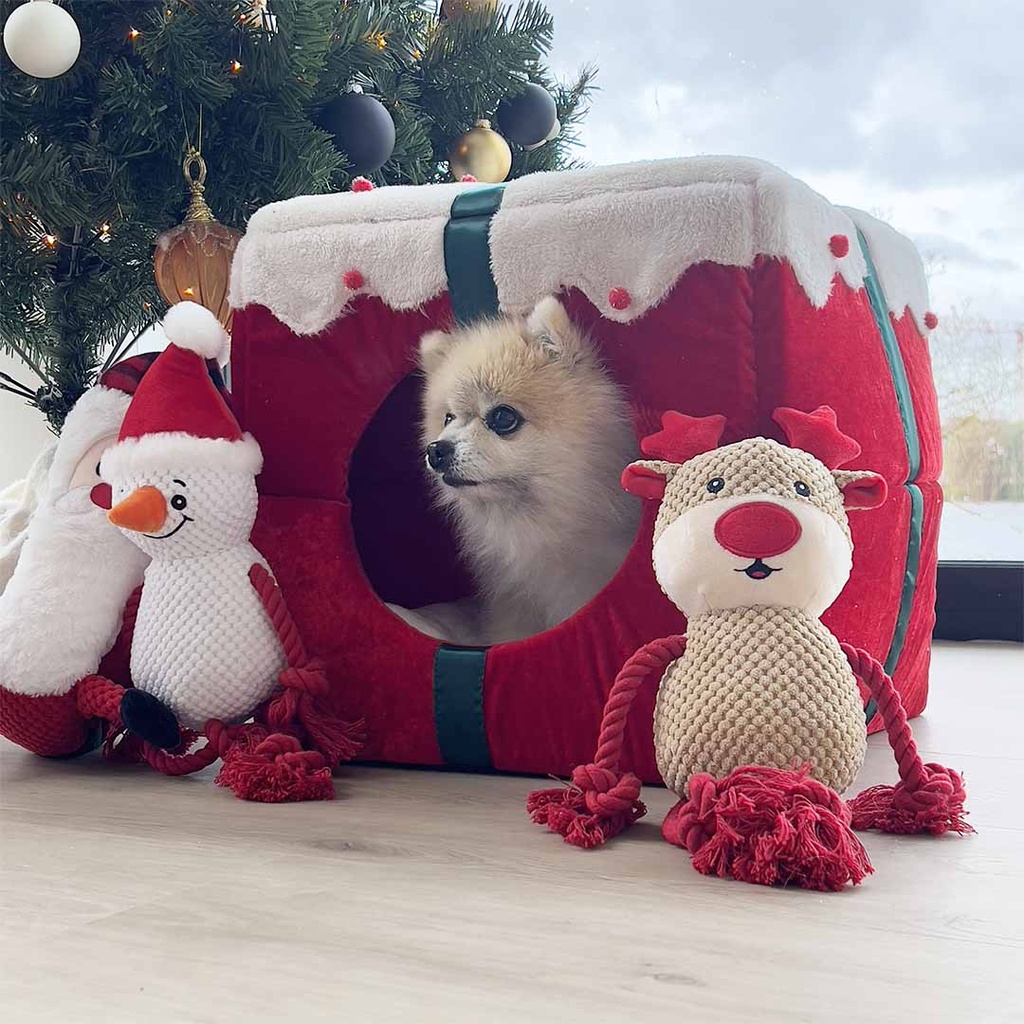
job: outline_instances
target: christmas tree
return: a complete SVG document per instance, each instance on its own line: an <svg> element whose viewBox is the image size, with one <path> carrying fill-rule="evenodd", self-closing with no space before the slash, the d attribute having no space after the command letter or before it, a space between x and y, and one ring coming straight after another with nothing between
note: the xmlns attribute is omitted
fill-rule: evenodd
<svg viewBox="0 0 1024 1024"><path fill-rule="evenodd" d="M382 104L394 126L394 144L387 161L370 175L377 185L452 181L447 156L454 141L481 118L493 118L501 103L536 82L554 98L560 134L534 149L512 144L511 178L537 170L568 166L594 73L587 67L570 83L554 83L543 63L552 41L552 17L537 1L499 8L490 0L447 0L440 4L395 0L65 0L61 6L74 18L81 36L80 52L70 69L54 78L33 78L15 66L16 52L0 57L0 346L18 356L42 383L0 379L0 387L38 406L56 430L75 401L132 337L157 320L165 307L153 277L155 238L182 221L188 193L181 169L191 146L206 161L205 200L220 223L242 230L249 214L268 202L299 195L347 189L360 169L340 147L331 108L353 85ZM0 19L4 24L22 0L0 0ZM352 145L363 144L358 124Z"/></svg>

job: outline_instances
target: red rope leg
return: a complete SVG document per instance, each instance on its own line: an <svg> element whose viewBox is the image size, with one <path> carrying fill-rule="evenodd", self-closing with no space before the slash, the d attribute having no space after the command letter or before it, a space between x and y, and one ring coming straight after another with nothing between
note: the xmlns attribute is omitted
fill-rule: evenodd
<svg viewBox="0 0 1024 1024"><path fill-rule="evenodd" d="M527 799L527 810L533 821L564 837L566 842L585 848L599 846L623 831L646 813L646 807L639 798L641 783L635 774L620 771L620 760L629 710L640 687L654 671L662 670L685 652L685 636L673 636L650 642L629 658L616 677L605 704L597 750L593 763L576 767L572 773L570 786L532 792Z"/></svg>
<svg viewBox="0 0 1024 1024"><path fill-rule="evenodd" d="M263 605L282 646L288 666L279 675L280 690L265 707L262 716L272 733L302 738L322 756L326 764L332 767L355 756L362 744L365 732L363 721L347 722L335 716L330 709L330 690L328 678L321 664L309 658L296 625L272 576L262 565L256 564L250 568L249 578Z"/></svg>
<svg viewBox="0 0 1024 1024"><path fill-rule="evenodd" d="M891 679L877 660L864 651L843 643L842 648L855 675L867 686L878 705L898 767L900 782L895 786L875 786L859 794L849 802L853 828L860 830L876 829L895 834L912 834L925 832L937 835L953 830L961 834L975 831L965 820L965 789L961 775L939 764L922 762L900 698Z"/></svg>

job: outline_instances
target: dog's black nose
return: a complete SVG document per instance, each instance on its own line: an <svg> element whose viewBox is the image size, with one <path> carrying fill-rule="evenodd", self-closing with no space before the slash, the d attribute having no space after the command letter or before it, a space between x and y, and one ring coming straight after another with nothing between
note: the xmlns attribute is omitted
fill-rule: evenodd
<svg viewBox="0 0 1024 1024"><path fill-rule="evenodd" d="M444 472L451 466L456 448L451 441L436 441L427 445L426 452L427 462L431 469L438 472Z"/></svg>

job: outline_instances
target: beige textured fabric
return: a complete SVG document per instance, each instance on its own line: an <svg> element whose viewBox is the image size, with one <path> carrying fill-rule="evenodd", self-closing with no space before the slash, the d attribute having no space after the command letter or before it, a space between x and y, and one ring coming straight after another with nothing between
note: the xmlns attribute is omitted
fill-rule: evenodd
<svg viewBox="0 0 1024 1024"><path fill-rule="evenodd" d="M772 494L791 499L798 496L794 486L797 481L807 483L811 494L803 499L833 517L849 539L850 534L841 491L831 472L818 460L807 452L785 446L772 439L756 437L696 456L684 464L652 463L660 468L669 467L670 475L655 527L655 542L667 527L687 509L709 501L749 494ZM707 483L714 478L724 479L724 487L715 493L707 490Z"/></svg>
<svg viewBox="0 0 1024 1024"><path fill-rule="evenodd" d="M810 763L814 777L841 793L852 783L863 762L866 744L864 713L856 681L834 635L817 619L797 609L746 607L703 615L689 622L686 653L667 668L659 688L655 716L655 744L658 766L666 785L684 799L689 778L700 771L720 778L743 764L788 768Z"/></svg>

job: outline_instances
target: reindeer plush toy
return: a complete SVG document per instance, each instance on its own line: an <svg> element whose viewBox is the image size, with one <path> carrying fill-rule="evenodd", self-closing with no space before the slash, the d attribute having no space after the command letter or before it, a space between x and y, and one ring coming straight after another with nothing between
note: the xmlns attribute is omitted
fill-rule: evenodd
<svg viewBox="0 0 1024 1024"><path fill-rule="evenodd" d="M688 634L648 643L625 664L609 693L595 761L574 770L570 787L533 793L527 803L533 819L578 846L593 848L622 831L645 813L637 777L620 769L619 760L629 705L646 676L663 670L655 709L654 740L658 766L666 785L681 798L661 826L665 839L688 850L698 871L765 884L793 884L834 891L872 871L865 850L851 830L875 828L896 833L972 831L963 819L964 787L958 773L920 760L894 683L870 654L840 643L818 619L844 588L852 567L852 544L846 509L874 509L886 499L886 482L876 473L838 469L861 453L857 442L838 431L834 410L823 406L810 414L780 407L773 415L791 446L760 436L718 448L726 418L665 414L662 430L641 444L649 460L633 463L624 473L623 486L634 494L661 500L654 531L653 566L661 589L688 618ZM858 679L875 699L899 764L900 784L875 787L846 804L839 796L856 778L865 756L866 730Z"/></svg>

